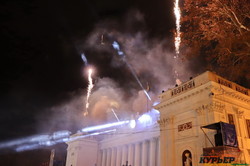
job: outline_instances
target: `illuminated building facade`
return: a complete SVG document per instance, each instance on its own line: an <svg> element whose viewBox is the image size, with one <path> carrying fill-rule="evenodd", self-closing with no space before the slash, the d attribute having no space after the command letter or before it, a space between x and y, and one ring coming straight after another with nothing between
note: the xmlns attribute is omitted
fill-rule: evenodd
<svg viewBox="0 0 250 166"><path fill-rule="evenodd" d="M160 166L160 156L159 131L159 127L156 120L160 114L152 111L138 118L136 127L131 124L125 124L121 126L117 127L115 133L110 132L106 134L102 134L85 138L77 138L81 137L82 133L73 135L71 138L76 138L71 141L67 142L68 145L66 166L123 166Z"/></svg>
<svg viewBox="0 0 250 166"><path fill-rule="evenodd" d="M160 111L160 120L158 121L160 126L161 162L161 166L189 166L208 165L219 164L236 163L240 164L250 163L250 95L250 91L211 72L206 72L180 85L161 94L160 97L161 102L155 108ZM227 130L222 125L232 127Z"/></svg>
<svg viewBox="0 0 250 166"><path fill-rule="evenodd" d="M68 153L66 166L131 166L201 166L218 164L222 165L241 164L250 163L250 90L238 85L210 72L206 72L182 84L164 92L159 96L160 100L159 104L154 107L161 113L144 124L137 125L134 129L130 129L126 126L119 127L115 133L108 134L73 140L68 142ZM141 122L139 117L136 124ZM77 134L71 137L77 137Z"/></svg>

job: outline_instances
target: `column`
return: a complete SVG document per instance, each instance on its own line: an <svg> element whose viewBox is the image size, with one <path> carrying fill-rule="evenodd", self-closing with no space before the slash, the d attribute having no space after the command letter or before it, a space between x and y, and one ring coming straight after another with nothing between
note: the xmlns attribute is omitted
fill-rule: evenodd
<svg viewBox="0 0 250 166"><path fill-rule="evenodd" d="M97 166L101 166L102 152L101 150L98 150L97 162Z"/></svg>
<svg viewBox="0 0 250 166"><path fill-rule="evenodd" d="M160 128L161 131L160 132L160 145L161 143L160 150L160 154L159 152L160 156L160 162L162 166L167 166L167 161L166 159L169 154L167 154L167 140L168 142L167 137L167 131L165 127Z"/></svg>
<svg viewBox="0 0 250 166"><path fill-rule="evenodd" d="M161 147L160 144L160 139L158 136L157 143L157 166L160 166L161 164L161 157L160 159L161 154L159 153L161 153L160 148Z"/></svg>
<svg viewBox="0 0 250 166"><path fill-rule="evenodd" d="M147 163L148 159L148 142L146 139L142 144L142 166L147 166L148 165L148 161Z"/></svg>
<svg viewBox="0 0 250 166"><path fill-rule="evenodd" d="M149 165L152 166L156 166L156 157L155 159L156 155L156 138L154 138L150 140L150 151L149 158L150 156L149 161Z"/></svg>
<svg viewBox="0 0 250 166"><path fill-rule="evenodd" d="M106 166L110 166L111 164L111 149L109 149L111 148L107 149L107 153L106 162Z"/></svg>
<svg viewBox="0 0 250 166"><path fill-rule="evenodd" d="M122 151L122 165L125 165L128 158L127 159L128 154L127 156L128 152L127 154L128 150L127 152L127 146L125 146L127 145L123 146Z"/></svg>
<svg viewBox="0 0 250 166"><path fill-rule="evenodd" d="M135 162L134 166L140 166L140 143L136 143L135 146L135 158L134 159L135 161L134 164Z"/></svg>
<svg viewBox="0 0 250 166"><path fill-rule="evenodd" d="M132 144L130 144L128 148L128 164L130 165L134 165L134 145Z"/></svg>
<svg viewBox="0 0 250 166"><path fill-rule="evenodd" d="M116 162L116 148L112 148L111 157L111 166L115 166Z"/></svg>
<svg viewBox="0 0 250 166"><path fill-rule="evenodd" d="M102 160L101 158L102 162L101 160L101 166L105 166L106 162L106 150L104 148L102 151Z"/></svg>
<svg viewBox="0 0 250 166"><path fill-rule="evenodd" d="M116 160L116 166L121 166L121 154L122 150L121 152L121 147L117 147Z"/></svg>
<svg viewBox="0 0 250 166"><path fill-rule="evenodd" d="M166 152L165 156L166 154L166 159L167 163L166 166L177 166L175 146L175 131L178 129L174 129L174 126L173 121L172 123L168 125L167 130L167 139L165 140L167 143L167 148Z"/></svg>

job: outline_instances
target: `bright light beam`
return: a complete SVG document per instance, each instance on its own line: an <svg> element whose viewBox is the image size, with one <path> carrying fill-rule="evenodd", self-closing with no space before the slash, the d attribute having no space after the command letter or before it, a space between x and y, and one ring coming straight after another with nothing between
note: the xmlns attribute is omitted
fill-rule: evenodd
<svg viewBox="0 0 250 166"><path fill-rule="evenodd" d="M73 141L78 139L85 138L91 136L96 136L97 135L104 134L112 132L115 132L116 130L117 129L114 129L110 130L104 131L92 133L90 134L82 135L74 137L68 138L70 139L66 142Z"/></svg>
<svg viewBox="0 0 250 166"><path fill-rule="evenodd" d="M116 118L118 122L120 121L117 115L114 110L114 109L111 108L111 110Z"/></svg>
<svg viewBox="0 0 250 166"><path fill-rule="evenodd" d="M120 126L126 124L127 124L131 121L128 120L126 121L122 121L111 123L100 125L88 127L82 129L81 131L84 132L90 132L99 130L106 129L111 127Z"/></svg>
<svg viewBox="0 0 250 166"><path fill-rule="evenodd" d="M149 100L151 101L152 100L147 92L143 86L141 82L136 74L136 73L132 66L127 62L125 58L125 54L120 50L120 46L119 46L118 42L114 41L112 45L115 50L117 50L118 54L118 55L123 56L124 56L123 59L123 60L126 64L134 77L141 88L145 94L148 99Z"/></svg>
<svg viewBox="0 0 250 166"><path fill-rule="evenodd" d="M180 23L181 13L179 5L179 0L175 0L174 7L174 12L176 19L176 30L175 39L175 43L176 57L178 57L180 52L179 50L181 41L180 32L180 27L181 27Z"/></svg>
<svg viewBox="0 0 250 166"><path fill-rule="evenodd" d="M50 146L55 145L55 144L64 142L73 141L78 139L85 138L91 136L92 136L108 133L117 131L115 130L117 129L113 129L111 130L104 131L100 132L97 132L89 134L84 135L76 136L69 138L70 137L64 138L62 138L58 140L54 141L50 140L50 141L43 142L43 144L36 143L30 144L26 144L18 146L15 150L18 152L30 150L41 148L43 146Z"/></svg>
<svg viewBox="0 0 250 166"><path fill-rule="evenodd" d="M94 133L84 134L83 135L70 137L71 132L70 132L66 130L54 132L52 135L41 135L33 136L16 140L2 143L0 143L0 149L3 148L13 148L18 152L29 150L38 149L45 146L51 146L59 143L71 141L91 136L94 136L107 133L114 132L117 130L113 129L102 131L97 132L97 130L107 129L108 128L121 126L127 124L132 128L134 128L136 124L135 125L135 120L128 120L126 121L120 121L118 122L101 125L83 128L81 132L90 132L95 131Z"/></svg>
<svg viewBox="0 0 250 166"><path fill-rule="evenodd" d="M86 102L86 106L84 114L84 116L87 116L88 114L89 102L89 98L92 90L94 86L93 84L92 75L93 70L90 68L88 71L88 81L89 81L87 93Z"/></svg>
<svg viewBox="0 0 250 166"><path fill-rule="evenodd" d="M62 130L64 131L59 131L55 132L51 135L44 134L42 135L37 135L24 138L14 140L6 142L4 142L0 143L0 149L6 148L21 147L32 148L40 146L45 146L61 142L61 140L68 138L69 138L70 134L72 133L66 130Z"/></svg>
<svg viewBox="0 0 250 166"><path fill-rule="evenodd" d="M149 100L151 101L152 100L147 92L141 83L134 70L132 66L124 59L124 61L130 70L132 74L141 88L148 99Z"/></svg>

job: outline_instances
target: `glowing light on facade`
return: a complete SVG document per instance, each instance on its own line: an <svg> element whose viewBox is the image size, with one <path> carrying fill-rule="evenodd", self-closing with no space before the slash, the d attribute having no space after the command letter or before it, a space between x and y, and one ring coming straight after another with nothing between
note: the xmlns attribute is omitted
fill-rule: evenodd
<svg viewBox="0 0 250 166"><path fill-rule="evenodd" d="M138 121L142 124L148 124L152 122L152 117L148 114L144 114L138 118Z"/></svg>
<svg viewBox="0 0 250 166"><path fill-rule="evenodd" d="M136 121L135 120L131 120L129 124L130 128L134 129L136 126Z"/></svg>

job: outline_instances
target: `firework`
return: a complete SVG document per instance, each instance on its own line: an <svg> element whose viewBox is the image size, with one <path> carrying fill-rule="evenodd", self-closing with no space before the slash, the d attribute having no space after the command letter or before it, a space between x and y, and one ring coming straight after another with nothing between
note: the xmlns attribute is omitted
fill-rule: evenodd
<svg viewBox="0 0 250 166"><path fill-rule="evenodd" d="M179 49L181 41L180 32L180 23L181 13L179 5L179 0L175 0L174 7L174 12L176 19L176 30L175 39L175 43L176 57L178 57L179 53Z"/></svg>
<svg viewBox="0 0 250 166"><path fill-rule="evenodd" d="M93 84L92 75L93 70L90 68L88 71L88 82L89 82L87 91L86 104L84 115L85 116L89 115L88 114L89 102L89 98L92 90L94 86Z"/></svg>

